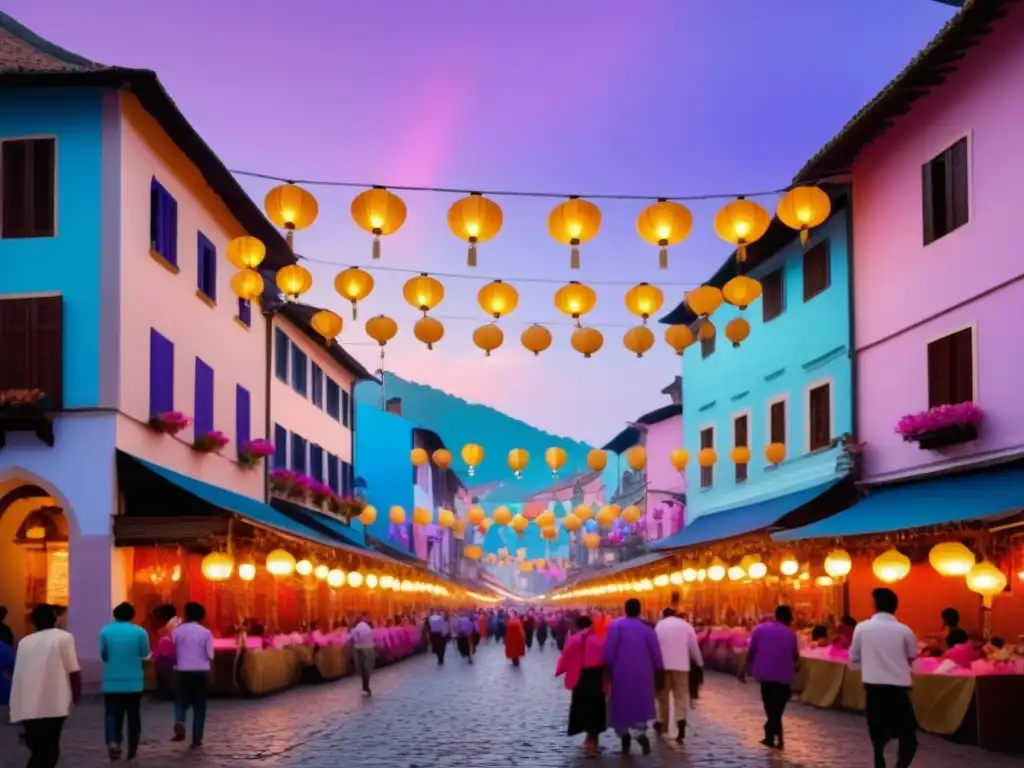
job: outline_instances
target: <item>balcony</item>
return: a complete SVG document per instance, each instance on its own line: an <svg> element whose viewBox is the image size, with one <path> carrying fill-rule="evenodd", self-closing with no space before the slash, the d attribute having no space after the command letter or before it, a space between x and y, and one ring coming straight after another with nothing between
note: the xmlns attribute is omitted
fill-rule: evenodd
<svg viewBox="0 0 1024 768"><path fill-rule="evenodd" d="M623 507L631 505L642 506L646 492L646 477L644 471L627 470L623 472L617 492L611 498L609 502Z"/></svg>

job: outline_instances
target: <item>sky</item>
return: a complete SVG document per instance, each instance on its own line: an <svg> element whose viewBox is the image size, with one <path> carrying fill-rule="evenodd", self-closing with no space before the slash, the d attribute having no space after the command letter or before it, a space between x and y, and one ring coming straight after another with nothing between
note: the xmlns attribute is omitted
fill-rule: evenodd
<svg viewBox="0 0 1024 768"><path fill-rule="evenodd" d="M52 42L103 64L154 69L186 117L230 168L290 178L479 190L666 196L751 193L779 188L924 46L955 10L934 0L561 0L177 0L170 2L51 0L4 0L4 11ZM547 235L546 220L555 199L494 196L505 212L504 228L495 240L481 246L479 267L467 268L465 246L448 231L445 212L459 195L403 191L409 217L401 231L385 239L374 290L355 324L333 289L333 276L346 265L370 265L370 238L352 222L348 208L358 189L311 187L320 204L320 217L295 240L315 280L307 301L337 310L346 320L340 341L372 370L378 367L377 350L363 333L363 319L382 312L397 319L400 334L387 348L386 370L496 408L548 431L601 445L628 422L668 401L660 392L681 370L680 359L662 341L663 326L655 325L657 347L639 360L622 347L622 336L633 323L622 298L629 286L644 280L664 287L666 311L717 268L731 251L712 231L713 214L726 200L694 202L691 237L671 250L669 270L658 270L656 249L640 241L634 226L642 201L599 201L604 219L598 236L582 248L582 269L570 271L568 250ZM590 360L570 348L571 325L553 306L554 290L570 278L589 283L598 291L598 304L586 323L604 332L605 346ZM418 312L401 300L402 282L419 272L445 273L445 301L433 312L446 326L445 338L430 352L411 335ZM499 277L520 290L520 307L502 322L506 344L488 359L471 343L472 330L487 320L475 299L481 285ZM555 344L537 359L521 347L518 335L533 321L550 325ZM239 177L246 190L260 203L273 182ZM775 197L758 200L773 210Z"/></svg>

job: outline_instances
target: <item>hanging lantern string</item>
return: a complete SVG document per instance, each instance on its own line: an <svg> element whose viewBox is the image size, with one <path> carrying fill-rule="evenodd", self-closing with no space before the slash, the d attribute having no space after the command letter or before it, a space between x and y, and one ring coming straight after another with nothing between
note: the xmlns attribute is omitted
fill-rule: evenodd
<svg viewBox="0 0 1024 768"><path fill-rule="evenodd" d="M750 192L697 194L672 196L664 195L614 193L595 193L591 194L516 190L488 190L477 187L463 188L405 185L389 185L332 180L299 179L237 169L228 171L234 175L303 186L314 186L367 189L382 188L394 191L424 192L460 195L477 194L493 197L522 197L560 199L571 198L581 198L597 200L650 201L702 201L779 196L796 186L814 186L842 181L841 177L834 176L816 180L806 180L796 184L774 189Z"/></svg>

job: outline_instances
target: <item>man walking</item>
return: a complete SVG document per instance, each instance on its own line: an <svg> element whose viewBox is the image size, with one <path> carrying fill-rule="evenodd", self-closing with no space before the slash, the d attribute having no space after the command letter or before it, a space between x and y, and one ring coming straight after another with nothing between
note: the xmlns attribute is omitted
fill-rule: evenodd
<svg viewBox="0 0 1024 768"><path fill-rule="evenodd" d="M113 621L100 631L100 655L104 664L102 686L104 697L106 743L110 760L117 760L121 758L124 729L124 722L127 717L128 742L127 760L135 759L141 736L141 722L140 707L144 684L143 661L150 656L148 632L132 622L136 612L130 603L124 601L113 610Z"/></svg>
<svg viewBox="0 0 1024 768"><path fill-rule="evenodd" d="M690 676L691 664L701 668L703 661L696 633L691 624L682 617L676 614L673 608L666 608L655 629L665 669L664 683L657 692L658 718L653 727L657 733L668 733L670 695L673 700L678 731L676 741L681 744L686 736L687 714L690 704Z"/></svg>
<svg viewBox="0 0 1024 768"><path fill-rule="evenodd" d="M427 625L431 650L437 659L438 666L443 666L450 630L449 623L439 610L434 609L429 616L427 621Z"/></svg>
<svg viewBox="0 0 1024 768"><path fill-rule="evenodd" d="M172 633L176 662L176 693L174 706L175 720L173 741L184 741L186 737L186 718L188 709L193 711L191 748L200 748L203 742L208 694L208 679L214 656L213 635L202 623L206 614L205 608L199 603L189 602L184 607L184 621Z"/></svg>
<svg viewBox="0 0 1024 768"><path fill-rule="evenodd" d="M362 684L362 690L365 696L371 696L370 681L371 674L375 664L375 647L373 629L365 613L351 631L349 639L353 646L353 656L356 668L360 676Z"/></svg>
<svg viewBox="0 0 1024 768"><path fill-rule="evenodd" d="M650 754L651 744L646 732L648 723L655 718L655 691L663 686L664 666L658 639L653 628L640 618L641 604L637 598L631 598L625 602L625 617L617 619L609 624L604 649L606 662L611 674L610 713L613 727L621 740L622 754L628 756L634 736L644 755Z"/></svg>
<svg viewBox="0 0 1024 768"><path fill-rule="evenodd" d="M741 672L740 678L744 683L748 672L760 683L762 700L766 718L764 729L765 737L761 743L770 748L784 749L782 718L792 693L792 686L799 658L798 641L791 627L793 614L789 606L781 605L776 608L773 621L768 621L755 627L750 636L746 668Z"/></svg>
<svg viewBox="0 0 1024 768"><path fill-rule="evenodd" d="M917 654L916 638L912 630L895 619L898 602L897 594L887 588L877 588L873 592L876 613L869 620L859 623L854 630L850 654L851 663L861 667L862 679L866 693L866 711L869 734L873 746L875 768L886 768L884 750L889 741L894 738L898 740L897 768L909 768L917 750L917 723L910 696L911 683L911 665Z"/></svg>

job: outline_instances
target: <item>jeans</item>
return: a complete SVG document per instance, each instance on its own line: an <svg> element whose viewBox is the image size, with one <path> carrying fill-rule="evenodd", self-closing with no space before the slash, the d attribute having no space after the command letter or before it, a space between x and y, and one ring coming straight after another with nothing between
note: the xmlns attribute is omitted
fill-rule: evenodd
<svg viewBox="0 0 1024 768"><path fill-rule="evenodd" d="M175 721L182 724L186 722L187 711L190 707L193 711L192 742L198 744L203 741L208 693L208 672L202 671L178 671L176 675L176 692L174 706Z"/></svg>
<svg viewBox="0 0 1024 768"><path fill-rule="evenodd" d="M869 732L874 752L874 761L876 768L885 768L884 750L888 742L894 738L898 740L898 755L896 765L900 768L908 768L917 752L918 744L916 731L917 723L908 688L894 686L865 684L866 700L866 713Z"/></svg>
<svg viewBox="0 0 1024 768"><path fill-rule="evenodd" d="M786 707L792 694L791 686L787 684L774 682L761 682L761 693L766 719L764 729L766 741L781 743L783 738L782 718Z"/></svg>
<svg viewBox="0 0 1024 768"><path fill-rule="evenodd" d="M127 716L128 744L127 755L129 759L135 756L140 742L141 732L140 706L142 693L137 693L109 693L104 695L105 723L105 743L120 745L124 742L123 735L124 721Z"/></svg>
<svg viewBox="0 0 1024 768"><path fill-rule="evenodd" d="M65 718L46 718L26 720L22 722L25 733L25 742L31 753L26 768L55 768L58 764L60 756L60 738Z"/></svg>
<svg viewBox="0 0 1024 768"><path fill-rule="evenodd" d="M370 678L375 662L375 649L372 647L355 647L353 653L355 666L361 678L363 691L370 692Z"/></svg>

